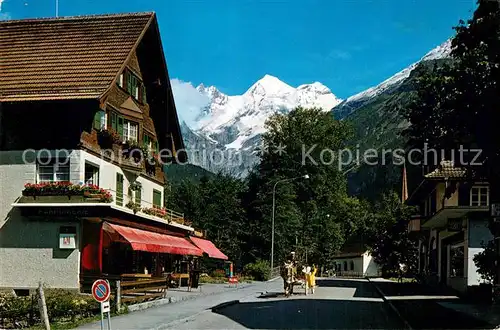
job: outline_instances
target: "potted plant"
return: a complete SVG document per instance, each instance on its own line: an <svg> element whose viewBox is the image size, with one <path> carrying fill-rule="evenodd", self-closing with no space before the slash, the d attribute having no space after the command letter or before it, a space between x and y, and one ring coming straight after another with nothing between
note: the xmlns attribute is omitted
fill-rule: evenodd
<svg viewBox="0 0 500 330"><path fill-rule="evenodd" d="M117 144L121 142L121 138L119 134L112 129L103 129L98 132L98 142L102 149L111 149L113 145L113 144Z"/></svg>
<svg viewBox="0 0 500 330"><path fill-rule="evenodd" d="M141 210L140 204L138 203L132 202L134 201L129 201L126 205L127 208L131 209L134 213L135 214Z"/></svg>

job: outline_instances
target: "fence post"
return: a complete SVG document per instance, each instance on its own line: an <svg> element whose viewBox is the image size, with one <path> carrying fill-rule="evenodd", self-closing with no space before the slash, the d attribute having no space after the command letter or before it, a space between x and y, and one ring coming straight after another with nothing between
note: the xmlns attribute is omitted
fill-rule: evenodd
<svg viewBox="0 0 500 330"><path fill-rule="evenodd" d="M40 316L46 330L50 330L50 326L47 309L44 293L42 283L40 280L38 290L39 296L39 300Z"/></svg>
<svg viewBox="0 0 500 330"><path fill-rule="evenodd" d="M121 282L122 281L118 280L116 282L116 309L118 313L121 311Z"/></svg>

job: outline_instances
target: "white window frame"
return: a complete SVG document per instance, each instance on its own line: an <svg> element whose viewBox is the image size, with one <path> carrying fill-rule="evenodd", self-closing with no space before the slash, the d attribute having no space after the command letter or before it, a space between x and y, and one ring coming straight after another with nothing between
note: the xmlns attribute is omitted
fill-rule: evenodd
<svg viewBox="0 0 500 330"><path fill-rule="evenodd" d="M36 168L36 182L38 183L59 182L63 182L70 181L70 162L68 159L63 165L63 161L59 162L52 160L48 163L44 161L37 163ZM52 177L50 180L42 180L40 176L40 168L46 168L50 170ZM58 180L58 174L65 173L63 172L67 172L67 180ZM61 171L62 168L65 171Z"/></svg>
<svg viewBox="0 0 500 330"><path fill-rule="evenodd" d="M100 167L94 164L89 162L85 162L84 171L84 178L85 184L90 184L99 185L99 177ZM86 174L87 174L86 170L87 166L88 166L92 167L94 171L93 171L91 179L92 180L91 184L86 178Z"/></svg>
<svg viewBox="0 0 500 330"><path fill-rule="evenodd" d="M123 88L124 84L123 86L124 79L124 75L122 72L119 77L119 79L118 83L119 87Z"/></svg>
<svg viewBox="0 0 500 330"><path fill-rule="evenodd" d="M129 140L138 142L139 125L137 123L129 121L130 120L124 120L123 129L124 140L127 141ZM135 136L132 136L131 133L132 130L131 129L134 125L135 127Z"/></svg>
<svg viewBox="0 0 500 330"><path fill-rule="evenodd" d="M470 192L470 206L489 206L489 186L472 186ZM477 205L474 205L473 202L472 198L474 189L477 189L478 200ZM481 198L481 190L486 190L486 204L484 205L482 204L483 200Z"/></svg>

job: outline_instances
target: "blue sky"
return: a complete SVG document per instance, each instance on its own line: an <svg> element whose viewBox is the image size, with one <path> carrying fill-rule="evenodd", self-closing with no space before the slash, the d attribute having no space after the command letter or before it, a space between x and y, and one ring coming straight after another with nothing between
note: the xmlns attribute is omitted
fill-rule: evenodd
<svg viewBox="0 0 500 330"><path fill-rule="evenodd" d="M339 97L345 98L378 83L417 60L427 52L453 35L452 26L456 25L460 18L470 18L476 0L273 0L261 1L225 0L59 0L59 16L140 11L155 11L158 15L164 48L171 77L194 84L215 85L224 92L230 94L241 94L257 80L266 74L274 75L292 86L319 81L326 85ZM56 0L0 0L0 17L13 19L54 16Z"/></svg>

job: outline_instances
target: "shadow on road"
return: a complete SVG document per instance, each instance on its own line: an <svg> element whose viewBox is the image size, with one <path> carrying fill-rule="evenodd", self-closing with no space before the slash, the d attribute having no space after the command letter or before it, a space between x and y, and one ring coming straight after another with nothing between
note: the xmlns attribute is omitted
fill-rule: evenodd
<svg viewBox="0 0 500 330"><path fill-rule="evenodd" d="M259 302L252 302L236 304L220 310L216 312L250 329L399 329L404 328L397 318L386 313L384 304L380 302L318 299L295 299L291 298L286 300L271 300Z"/></svg>
<svg viewBox="0 0 500 330"><path fill-rule="evenodd" d="M325 287L348 288L354 288L355 290L354 297L359 298L381 298L378 292L374 288L371 284L366 281L353 280L343 279L328 279L326 280L317 280L316 283L319 287Z"/></svg>

